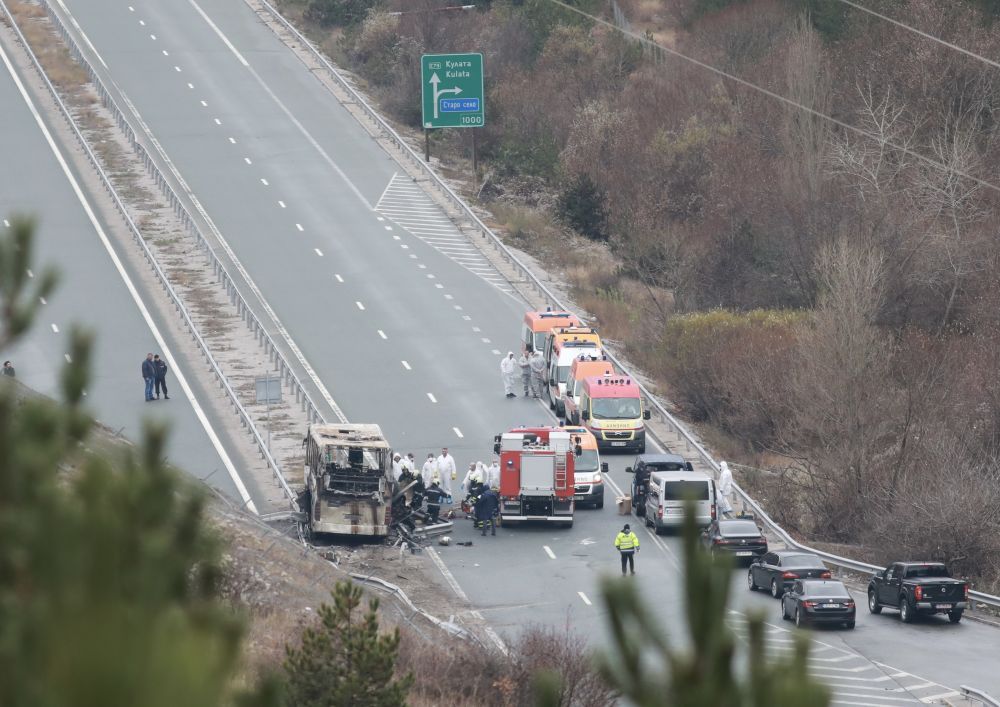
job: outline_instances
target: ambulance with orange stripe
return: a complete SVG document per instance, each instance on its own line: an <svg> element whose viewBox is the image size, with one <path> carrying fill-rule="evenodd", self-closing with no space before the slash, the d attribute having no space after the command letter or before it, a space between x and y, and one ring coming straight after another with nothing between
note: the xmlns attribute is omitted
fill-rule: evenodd
<svg viewBox="0 0 1000 707"><path fill-rule="evenodd" d="M639 386L631 377L624 374L608 374L585 378L580 393L578 412L581 424L593 434L600 450L646 452L646 434L645 421L650 419L650 411L644 408Z"/></svg>

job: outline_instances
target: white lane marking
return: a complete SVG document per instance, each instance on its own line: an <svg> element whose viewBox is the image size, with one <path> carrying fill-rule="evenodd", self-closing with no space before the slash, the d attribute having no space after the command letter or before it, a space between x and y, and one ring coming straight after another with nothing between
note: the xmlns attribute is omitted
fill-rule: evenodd
<svg viewBox="0 0 1000 707"><path fill-rule="evenodd" d="M427 395L430 400L433 404L438 402L436 398L432 393L428 392Z"/></svg>
<svg viewBox="0 0 1000 707"><path fill-rule="evenodd" d="M407 361L403 360L402 359L401 363L403 367L407 370L412 370L411 366L410 365Z"/></svg>
<svg viewBox="0 0 1000 707"><path fill-rule="evenodd" d="M500 350L494 349L493 348L492 353L495 355L502 355L502 353Z"/></svg>
<svg viewBox="0 0 1000 707"><path fill-rule="evenodd" d="M217 117L213 119L216 125L221 125L222 123L222 121Z"/></svg>
<svg viewBox="0 0 1000 707"><path fill-rule="evenodd" d="M204 100L200 100L200 104L204 107L207 107L208 105L206 101Z"/></svg>
<svg viewBox="0 0 1000 707"><path fill-rule="evenodd" d="M231 144L236 144L236 139L232 137L229 137L228 139Z"/></svg>
<svg viewBox="0 0 1000 707"><path fill-rule="evenodd" d="M426 552L454 592L463 602L469 603L469 599L453 575L447 568L434 548L427 548ZM506 655L508 652L507 646L491 626L484 625L484 631L497 648ZM476 610L469 613L485 624L485 620L480 612Z"/></svg>
<svg viewBox="0 0 1000 707"><path fill-rule="evenodd" d="M419 257L415 254L409 254L409 257L412 259L416 259Z"/></svg>
<svg viewBox="0 0 1000 707"><path fill-rule="evenodd" d="M485 337L484 337L481 339L482 343L488 344L492 343L490 339Z"/></svg>
<svg viewBox="0 0 1000 707"><path fill-rule="evenodd" d="M444 296L446 300L451 300L455 297L454 296L450 294L445 294ZM456 309L460 311L461 307L457 305L455 305Z"/></svg>
<svg viewBox="0 0 1000 707"><path fill-rule="evenodd" d="M145 26L145 22L143 20L139 20L140 27L141 26Z"/></svg>
<svg viewBox="0 0 1000 707"><path fill-rule="evenodd" d="M265 178L260 178L260 182L265 186L269 186L269 183L267 179Z"/></svg>
<svg viewBox="0 0 1000 707"><path fill-rule="evenodd" d="M476 333L482 332L481 331L480 327L474 327L473 326L472 331Z"/></svg>
<svg viewBox="0 0 1000 707"><path fill-rule="evenodd" d="M280 208L284 209L287 208L286 203L281 200L280 199L277 203L279 204Z"/></svg>
<svg viewBox="0 0 1000 707"><path fill-rule="evenodd" d="M135 11L133 6L128 6L128 8L130 12L134 12Z"/></svg>
<svg viewBox="0 0 1000 707"><path fill-rule="evenodd" d="M59 329L57 325L53 323L50 325L53 332L54 333L59 333Z"/></svg>
<svg viewBox="0 0 1000 707"><path fill-rule="evenodd" d="M304 230L303 226L299 223L296 223L295 225L298 231L303 232Z"/></svg>
<svg viewBox="0 0 1000 707"><path fill-rule="evenodd" d="M928 688L937 686L937 683L931 682L924 682L916 685L904 686L907 691L920 690Z"/></svg>
<svg viewBox="0 0 1000 707"><path fill-rule="evenodd" d="M428 267L424 264L417 264L418 268L421 269L425 269Z"/></svg>
<svg viewBox="0 0 1000 707"><path fill-rule="evenodd" d="M252 165L252 161L249 157L245 157L244 160L247 165Z"/></svg>
<svg viewBox="0 0 1000 707"><path fill-rule="evenodd" d="M232 44L229 40L194 0L188 0L193 8L197 11L240 62L244 67L249 67L249 63Z"/></svg>
<svg viewBox="0 0 1000 707"><path fill-rule="evenodd" d="M460 429L457 427L453 427L453 430L457 436L457 437L462 438L464 438L464 436Z"/></svg>
<svg viewBox="0 0 1000 707"><path fill-rule="evenodd" d="M405 244L402 244L401 247L403 249L409 249L409 246Z"/></svg>
<svg viewBox="0 0 1000 707"><path fill-rule="evenodd" d="M472 317L469 315L462 315L462 319L466 321L471 321Z"/></svg>
<svg viewBox="0 0 1000 707"><path fill-rule="evenodd" d="M334 276L336 280L340 283L344 283L344 280L341 275L337 274L334 275Z"/></svg>
<svg viewBox="0 0 1000 707"><path fill-rule="evenodd" d="M543 549L548 556L553 560L557 559L555 554L548 545L543 545Z"/></svg>
<svg viewBox="0 0 1000 707"><path fill-rule="evenodd" d="M920 698L920 701L926 704L932 703L938 700L954 697L959 695L959 692L955 691L951 691L943 693Z"/></svg>
<svg viewBox="0 0 1000 707"><path fill-rule="evenodd" d="M578 595L581 599L587 606L591 606L593 604L592 603L584 592L580 591L577 591Z"/></svg>
<svg viewBox="0 0 1000 707"><path fill-rule="evenodd" d="M42 305L47 305L47 301L45 297L39 297L39 300Z"/></svg>
<svg viewBox="0 0 1000 707"><path fill-rule="evenodd" d="M188 88L193 90L194 88L194 87L193 83L188 82L187 84Z"/></svg>
<svg viewBox="0 0 1000 707"><path fill-rule="evenodd" d="M393 235L393 239L397 241L401 240L401 237L397 235Z"/></svg>
<svg viewBox="0 0 1000 707"><path fill-rule="evenodd" d="M357 306L359 310L363 311L366 309L365 308L362 302L358 301L356 301L356 306Z"/></svg>
<svg viewBox="0 0 1000 707"><path fill-rule="evenodd" d="M65 355L64 353L64 359L65 359L67 363L72 363L72 358L70 354L66 353Z"/></svg>
<svg viewBox="0 0 1000 707"><path fill-rule="evenodd" d="M383 221L385 220L384 217L376 217L377 219L377 221Z"/></svg>
<svg viewBox="0 0 1000 707"><path fill-rule="evenodd" d="M4 226L8 228L10 227L10 223L8 219L4 218L3 221Z"/></svg>
<svg viewBox="0 0 1000 707"><path fill-rule="evenodd" d="M435 283L435 288L439 289L443 289L444 287L444 285L440 283Z"/></svg>
<svg viewBox="0 0 1000 707"><path fill-rule="evenodd" d="M376 331L383 340L387 340L387 336L384 332L384 331L380 329Z"/></svg>
<svg viewBox="0 0 1000 707"><path fill-rule="evenodd" d="M391 231L393 230L392 226L390 226L387 225L383 227L386 229L384 230Z"/></svg>
<svg viewBox="0 0 1000 707"><path fill-rule="evenodd" d="M182 71L180 67L176 65L175 64L174 68L176 72L180 72Z"/></svg>
<svg viewBox="0 0 1000 707"><path fill-rule="evenodd" d="M432 274L428 274L425 276L429 279L436 279L436 276Z"/></svg>
<svg viewBox="0 0 1000 707"><path fill-rule="evenodd" d="M908 698L903 698L879 695L860 694L844 692L834 691L834 696L839 697L851 697L873 699L894 701L895 702L903 702L915 704L919 704L916 700ZM856 702L851 702L837 699L839 700L832 700L830 704L869 705L873 707L885 707L883 702L866 703Z"/></svg>
<svg viewBox="0 0 1000 707"><path fill-rule="evenodd" d="M32 270L31 269L27 269L26 272L29 278L34 278L34 275Z"/></svg>
<svg viewBox="0 0 1000 707"><path fill-rule="evenodd" d="M318 248L314 248L315 253L320 257L323 257L323 252Z"/></svg>
<svg viewBox="0 0 1000 707"><path fill-rule="evenodd" d="M156 37L155 34L150 34L150 38L154 41L156 41Z"/></svg>
<svg viewBox="0 0 1000 707"><path fill-rule="evenodd" d="M164 56L169 56L169 55L168 51L164 49L162 52Z"/></svg>
<svg viewBox="0 0 1000 707"><path fill-rule="evenodd" d="M246 508L257 515L257 509L233 463L193 392L184 373L167 344L112 245L67 163L15 70L2 46L0 46L0 56L52 151L102 243L163 354L167 358L168 363L229 474Z"/></svg>

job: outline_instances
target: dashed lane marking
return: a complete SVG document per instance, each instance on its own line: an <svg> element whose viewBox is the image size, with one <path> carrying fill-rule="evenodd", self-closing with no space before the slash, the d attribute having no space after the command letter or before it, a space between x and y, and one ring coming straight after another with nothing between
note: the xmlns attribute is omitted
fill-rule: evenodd
<svg viewBox="0 0 1000 707"><path fill-rule="evenodd" d="M264 178L260 178L260 182L265 186L269 186L269 184L268 180Z"/></svg>
<svg viewBox="0 0 1000 707"><path fill-rule="evenodd" d="M334 276L336 280L340 283L344 283L344 280L341 275L337 274L334 275Z"/></svg>
<svg viewBox="0 0 1000 707"><path fill-rule="evenodd" d="M302 232L304 231L304 227L299 223L296 223L295 225L298 231Z"/></svg>
<svg viewBox="0 0 1000 707"><path fill-rule="evenodd" d="M356 301L356 306L357 306L359 310L363 311L366 309L365 308L362 302L358 301Z"/></svg>
<svg viewBox="0 0 1000 707"><path fill-rule="evenodd" d="M555 554L548 545L543 545L543 549L548 556L553 560L557 559Z"/></svg>
<svg viewBox="0 0 1000 707"><path fill-rule="evenodd" d="M388 218L404 230L410 233L507 294L514 296L513 288L455 225L434 201L420 189L414 186L410 177L396 173L390 181L375 207L375 211ZM478 266L476 270L472 270L471 265ZM461 261L457 255L465 256Z"/></svg>
<svg viewBox="0 0 1000 707"><path fill-rule="evenodd" d="M589 606L593 605L591 601L584 592L580 591L577 591L578 595L585 604L585 605Z"/></svg>
<svg viewBox="0 0 1000 707"><path fill-rule="evenodd" d="M452 427L453 431L455 432L456 436L460 438L464 438L464 435L461 430L457 427Z"/></svg>
<svg viewBox="0 0 1000 707"><path fill-rule="evenodd" d="M44 297L39 297L39 300L42 305L46 305L48 304L46 298Z"/></svg>
<svg viewBox="0 0 1000 707"><path fill-rule="evenodd" d="M318 248L314 248L315 253L320 257L323 257L323 252Z"/></svg>
<svg viewBox="0 0 1000 707"><path fill-rule="evenodd" d="M229 137L228 139L231 144L236 144L237 140L233 137Z"/></svg>
<svg viewBox="0 0 1000 707"><path fill-rule="evenodd" d="M436 403L438 402L436 398L432 393L428 392L427 395L429 399L432 403Z"/></svg>
<svg viewBox="0 0 1000 707"><path fill-rule="evenodd" d="M162 52L164 56L169 56L169 52L168 51L164 49Z"/></svg>
<svg viewBox="0 0 1000 707"><path fill-rule="evenodd" d="M287 208L287 207L284 201L280 200L279 199L277 203L279 204L280 208L284 209Z"/></svg>
<svg viewBox="0 0 1000 707"><path fill-rule="evenodd" d="M57 325L53 323L50 325L53 332L54 333L59 333L59 329Z"/></svg>
<svg viewBox="0 0 1000 707"><path fill-rule="evenodd" d="M156 41L156 39L157 39L155 34L150 34L150 36L151 40Z"/></svg>
<svg viewBox="0 0 1000 707"><path fill-rule="evenodd" d="M217 116L214 120L215 124L221 126L222 122Z"/></svg>
<svg viewBox="0 0 1000 707"><path fill-rule="evenodd" d="M189 82L188 81L187 85L189 89L193 90L194 88L194 87L193 83Z"/></svg>
<svg viewBox="0 0 1000 707"><path fill-rule="evenodd" d="M403 367L407 370L412 370L411 366L410 365L407 361L403 360L402 359L401 363Z"/></svg>
<svg viewBox="0 0 1000 707"><path fill-rule="evenodd" d="M384 332L384 331L380 329L376 331L378 334L383 340L387 340L387 336Z"/></svg>
<svg viewBox="0 0 1000 707"><path fill-rule="evenodd" d="M174 67L175 71L179 73L180 72L182 71L180 67L176 65Z"/></svg>
<svg viewBox="0 0 1000 707"><path fill-rule="evenodd" d="M72 363L72 358L70 354L66 353L65 355L64 353L64 359L65 359L67 363Z"/></svg>

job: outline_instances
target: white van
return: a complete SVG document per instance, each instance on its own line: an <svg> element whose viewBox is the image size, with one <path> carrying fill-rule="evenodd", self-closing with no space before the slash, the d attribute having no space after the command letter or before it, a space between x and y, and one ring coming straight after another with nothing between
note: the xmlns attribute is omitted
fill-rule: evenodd
<svg viewBox="0 0 1000 707"><path fill-rule="evenodd" d="M695 503L696 521L699 526L708 526L717 516L717 493L715 481L705 473L686 471L651 472L648 483L648 492L646 497L645 518L646 525L654 527L657 534L667 527L678 527L683 523L684 503L687 498L692 498Z"/></svg>

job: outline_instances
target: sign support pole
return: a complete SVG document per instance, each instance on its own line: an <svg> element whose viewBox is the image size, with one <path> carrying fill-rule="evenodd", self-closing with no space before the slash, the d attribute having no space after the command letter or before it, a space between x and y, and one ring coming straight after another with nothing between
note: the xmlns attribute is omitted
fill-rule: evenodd
<svg viewBox="0 0 1000 707"><path fill-rule="evenodd" d="M429 131L426 127L424 130L425 140L425 161L429 163L430 161L430 152Z"/></svg>
<svg viewBox="0 0 1000 707"><path fill-rule="evenodd" d="M477 134L478 130L476 128L472 128L470 131L472 134L472 157L474 174L478 180L478 167L477 144Z"/></svg>

